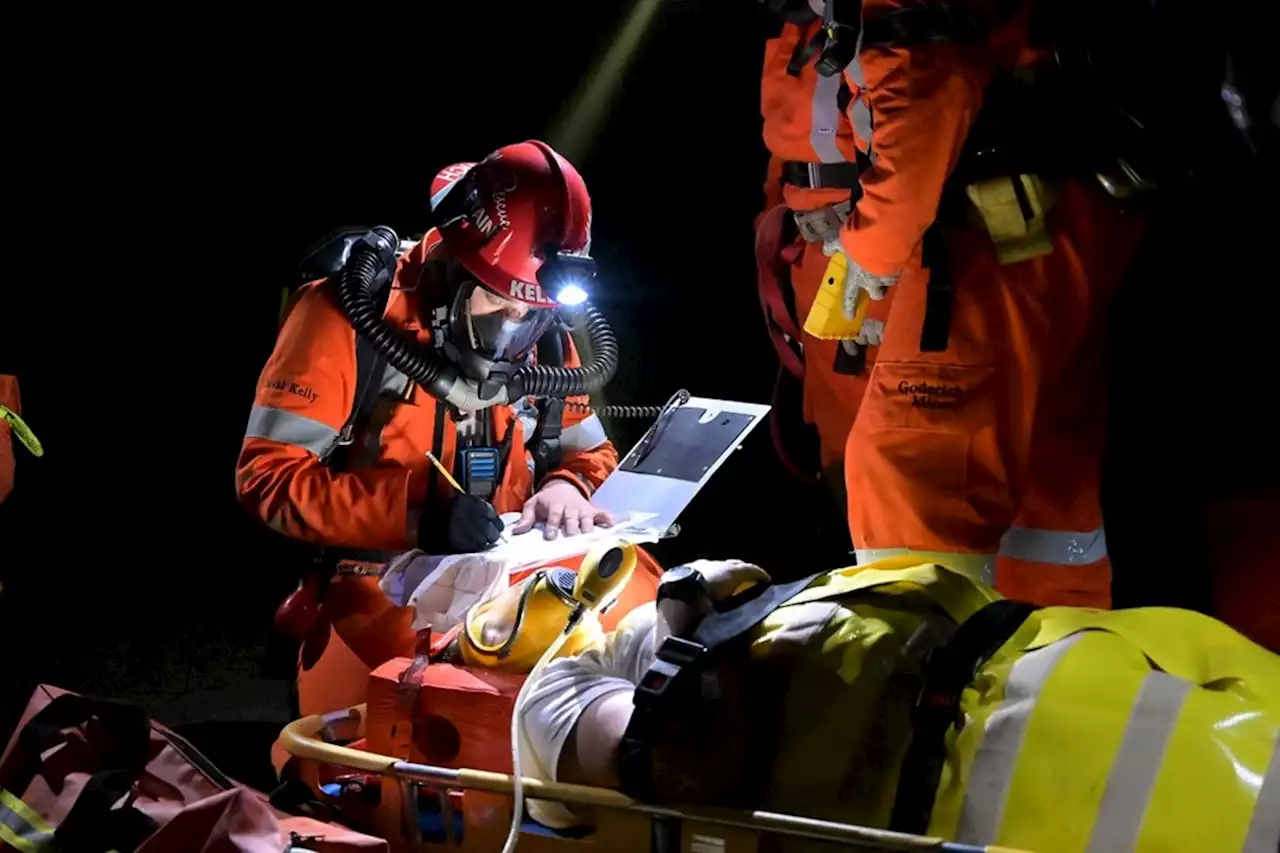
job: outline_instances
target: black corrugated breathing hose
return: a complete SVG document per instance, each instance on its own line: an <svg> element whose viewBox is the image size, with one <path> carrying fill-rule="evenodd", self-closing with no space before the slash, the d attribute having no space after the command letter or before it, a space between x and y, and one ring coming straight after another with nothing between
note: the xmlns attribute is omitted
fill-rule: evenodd
<svg viewBox="0 0 1280 853"><path fill-rule="evenodd" d="M387 360L389 364L440 398L448 398L457 378L454 366L436 352L402 336L383 320L380 302L375 295L375 286L380 276L394 265L398 236L391 229L379 225L353 245L339 277L339 293L343 309L356 332L370 342ZM588 364L573 368L527 364L517 372L505 394L496 396L485 404L507 403L526 395L561 398L591 394L604 386L616 371L619 353L616 337L604 318L592 305L583 308L585 329L591 345L592 357ZM475 401L475 394L465 394L469 401Z"/></svg>

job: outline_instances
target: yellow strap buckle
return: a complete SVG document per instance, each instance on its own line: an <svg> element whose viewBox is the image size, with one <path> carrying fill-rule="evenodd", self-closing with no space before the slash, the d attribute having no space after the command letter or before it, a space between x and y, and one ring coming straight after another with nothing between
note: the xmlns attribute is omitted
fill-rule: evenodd
<svg viewBox="0 0 1280 853"><path fill-rule="evenodd" d="M1053 246L1046 229L1045 216L1055 201L1053 191L1036 176L1026 174L996 178L971 184L965 190L995 245L999 263L1010 264L1051 253Z"/></svg>

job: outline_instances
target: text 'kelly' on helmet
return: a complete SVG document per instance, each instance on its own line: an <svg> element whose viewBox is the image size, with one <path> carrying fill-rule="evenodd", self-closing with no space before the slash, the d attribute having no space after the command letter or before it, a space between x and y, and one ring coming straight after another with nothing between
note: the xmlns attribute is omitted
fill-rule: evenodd
<svg viewBox="0 0 1280 853"><path fill-rule="evenodd" d="M500 148L478 163L459 163L442 170L433 181L431 203L434 221L450 254L486 288L497 294L538 308L557 307L556 298L539 284L538 271L545 262L560 252L589 257L591 214L591 202L585 183L576 168L544 142L528 141Z"/></svg>

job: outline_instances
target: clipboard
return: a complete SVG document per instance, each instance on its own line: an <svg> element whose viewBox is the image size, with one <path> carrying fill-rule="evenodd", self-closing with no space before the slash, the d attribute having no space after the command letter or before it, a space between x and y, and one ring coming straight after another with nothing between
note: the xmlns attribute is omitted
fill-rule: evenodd
<svg viewBox="0 0 1280 853"><path fill-rule="evenodd" d="M702 488L771 410L769 405L690 397L684 404L669 408L621 462L592 497L592 503L621 519L640 513L653 514L647 523L660 532L667 531Z"/></svg>

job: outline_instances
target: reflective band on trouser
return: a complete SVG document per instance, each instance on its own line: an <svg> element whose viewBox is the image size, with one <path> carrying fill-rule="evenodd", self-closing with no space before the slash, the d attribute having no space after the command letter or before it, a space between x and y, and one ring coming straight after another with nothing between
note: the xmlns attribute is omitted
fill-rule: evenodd
<svg viewBox="0 0 1280 853"><path fill-rule="evenodd" d="M1023 561L1063 565L1084 565L1097 562L1108 556L1105 532L1102 526L1090 531L1062 531L1014 526L1008 529L1002 539L998 555Z"/></svg>
<svg viewBox="0 0 1280 853"><path fill-rule="evenodd" d="M52 841L53 831L41 817L20 800L0 787L0 840L22 853L36 853Z"/></svg>
<svg viewBox="0 0 1280 853"><path fill-rule="evenodd" d="M262 438L301 447L319 456L323 454L338 437L338 431L329 425L290 411L270 407L256 406L252 409L245 433L245 438Z"/></svg>
<svg viewBox="0 0 1280 853"><path fill-rule="evenodd" d="M937 551L901 548L855 549L856 561L859 566L893 557L906 556L919 557L922 562L934 562L989 585L994 583L995 573L995 554Z"/></svg>
<svg viewBox="0 0 1280 853"><path fill-rule="evenodd" d="M839 122L840 113L838 100L841 80L838 76L832 77L818 76L814 89L811 120L810 143L814 152L822 163L839 163L847 161L836 142L836 135Z"/></svg>
<svg viewBox="0 0 1280 853"><path fill-rule="evenodd" d="M602 423L597 415L593 414L578 423L564 428L561 432L560 438L562 451L583 452L593 450L609 440Z"/></svg>

